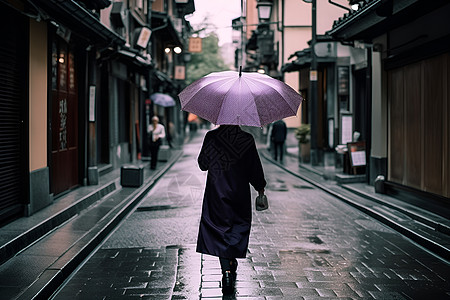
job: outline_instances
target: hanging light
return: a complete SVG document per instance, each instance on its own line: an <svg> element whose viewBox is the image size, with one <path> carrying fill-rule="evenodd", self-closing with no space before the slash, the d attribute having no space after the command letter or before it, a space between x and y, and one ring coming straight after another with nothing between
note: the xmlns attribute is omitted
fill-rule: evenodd
<svg viewBox="0 0 450 300"><path fill-rule="evenodd" d="M259 1L257 4L257 6L259 22L266 22L270 20L271 13L272 7L272 2L266 1Z"/></svg>
<svg viewBox="0 0 450 300"><path fill-rule="evenodd" d="M177 47L173 47L175 48L173 49L176 54L180 54L182 51L182 50L179 46L175 46Z"/></svg>

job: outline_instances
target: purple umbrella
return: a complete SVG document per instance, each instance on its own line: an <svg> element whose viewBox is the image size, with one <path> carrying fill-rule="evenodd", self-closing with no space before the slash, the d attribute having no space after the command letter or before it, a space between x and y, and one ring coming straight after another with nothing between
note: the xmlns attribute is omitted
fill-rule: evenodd
<svg viewBox="0 0 450 300"><path fill-rule="evenodd" d="M157 105L164 107L172 107L176 104L174 99L169 95L161 93L153 93L150 97L151 100Z"/></svg>
<svg viewBox="0 0 450 300"><path fill-rule="evenodd" d="M202 118L207 120L214 124L239 125L255 126L259 127L290 116L295 116L302 99L299 93L284 83L265 74L230 71L212 73L194 82L183 90L179 95L182 109L195 114Z"/></svg>

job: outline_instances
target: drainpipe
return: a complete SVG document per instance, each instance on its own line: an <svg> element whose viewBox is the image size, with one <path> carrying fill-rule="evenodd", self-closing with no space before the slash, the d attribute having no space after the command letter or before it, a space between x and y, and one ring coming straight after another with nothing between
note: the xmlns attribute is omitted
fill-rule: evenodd
<svg viewBox="0 0 450 300"><path fill-rule="evenodd" d="M370 168L371 156L371 141L372 137L371 135L372 129L371 131L372 119L372 53L373 47L371 46L366 48L367 57L366 80L366 102L365 109L366 107L365 116L365 122L366 122L365 126L366 130L365 134L366 144L366 180L367 184L371 184L371 172Z"/></svg>
<svg viewBox="0 0 450 300"><path fill-rule="evenodd" d="M88 64L87 62L88 70L88 80L87 78L88 86L87 94L88 102L88 167L88 185L97 185L99 181L99 176L97 164L97 157L96 134L96 68L95 49L91 48L88 54Z"/></svg>
<svg viewBox="0 0 450 300"><path fill-rule="evenodd" d="M312 166L317 166L319 163L318 143L317 139L318 129L318 86L317 81L318 77L317 66L317 57L315 51L315 47L317 40L317 19L316 0L312 0L312 31L311 50L311 54L312 58L310 70L310 106L311 140L311 154L310 152Z"/></svg>

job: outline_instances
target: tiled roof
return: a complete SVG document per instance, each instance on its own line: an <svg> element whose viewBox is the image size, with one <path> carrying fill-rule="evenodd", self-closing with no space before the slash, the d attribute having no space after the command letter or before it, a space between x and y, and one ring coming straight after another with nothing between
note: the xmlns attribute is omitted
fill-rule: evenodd
<svg viewBox="0 0 450 300"><path fill-rule="evenodd" d="M358 2L358 10L353 10L350 12L346 13L341 17L337 20L334 21L333 25L331 30L327 32L328 34L333 35L336 31L354 21L359 19L365 15L375 7L379 5L382 0L363 0Z"/></svg>

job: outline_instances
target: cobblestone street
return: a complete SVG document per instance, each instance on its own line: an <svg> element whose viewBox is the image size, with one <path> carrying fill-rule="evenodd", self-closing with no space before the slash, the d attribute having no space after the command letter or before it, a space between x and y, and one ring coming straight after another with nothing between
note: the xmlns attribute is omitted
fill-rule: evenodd
<svg viewBox="0 0 450 300"><path fill-rule="evenodd" d="M393 230L330 195L287 173L266 160L262 159L268 185L266 191L270 206L267 211L253 213L253 222L247 259L239 259L236 292L230 299L443 299L450 298L450 269L449 265ZM184 154L180 159L151 190L134 211L119 226L65 284L53 299L212 299L222 298L220 265L217 258L196 253L195 246L206 174L198 169L196 161L203 135L199 135L184 147ZM252 198L256 198L256 192L252 190Z"/></svg>

